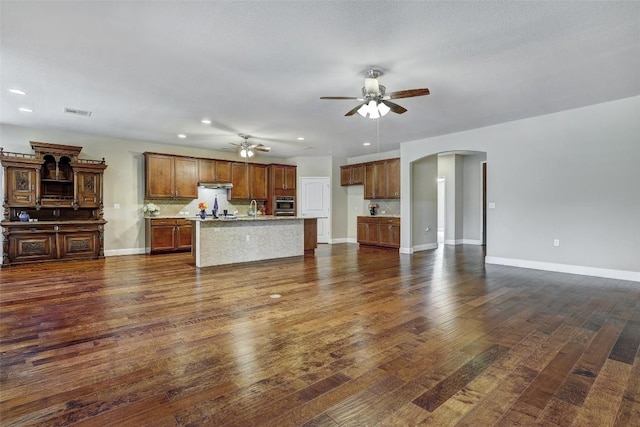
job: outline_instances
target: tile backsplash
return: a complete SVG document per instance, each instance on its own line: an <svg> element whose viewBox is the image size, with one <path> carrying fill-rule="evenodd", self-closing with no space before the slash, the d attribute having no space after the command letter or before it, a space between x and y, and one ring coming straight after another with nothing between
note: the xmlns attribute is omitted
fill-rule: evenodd
<svg viewBox="0 0 640 427"><path fill-rule="evenodd" d="M377 204L376 215L400 216L400 200L363 200L363 209L362 211L364 215L369 214L369 204L373 203Z"/></svg>
<svg viewBox="0 0 640 427"><path fill-rule="evenodd" d="M214 202L217 196L219 213L226 209L231 213L237 210L237 215L246 215L251 201L228 200L228 190L222 189L198 188L198 198L190 201L186 200L173 200L153 199L145 200L144 204L151 202L157 205L160 209L160 215L177 216L181 215L192 216L196 216L199 212L198 203L202 202L206 202L208 206L207 212L210 213L213 208ZM262 206L262 202L258 202L258 208ZM141 215L143 215L142 208Z"/></svg>

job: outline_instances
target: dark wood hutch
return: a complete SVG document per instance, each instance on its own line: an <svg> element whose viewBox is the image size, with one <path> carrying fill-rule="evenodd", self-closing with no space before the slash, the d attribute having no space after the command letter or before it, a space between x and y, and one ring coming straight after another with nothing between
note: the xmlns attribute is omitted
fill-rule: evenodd
<svg viewBox="0 0 640 427"><path fill-rule="evenodd" d="M103 218L103 175L106 168L105 160L87 160L78 158L83 147L31 141L34 154L6 152L0 147L0 163L4 169L4 191L2 228L3 238L3 255L2 266L8 266L36 262L76 259L93 259L104 258L104 226L106 222ZM23 211L29 215L29 221L21 221L20 215Z"/></svg>

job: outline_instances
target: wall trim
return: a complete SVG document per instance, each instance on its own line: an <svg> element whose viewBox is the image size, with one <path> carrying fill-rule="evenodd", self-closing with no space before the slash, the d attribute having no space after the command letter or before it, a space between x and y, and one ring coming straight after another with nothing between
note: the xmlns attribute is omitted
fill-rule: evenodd
<svg viewBox="0 0 640 427"><path fill-rule="evenodd" d="M475 245L482 245L482 241L478 239L463 239L462 242L462 244Z"/></svg>
<svg viewBox="0 0 640 427"><path fill-rule="evenodd" d="M137 255L144 254L148 252L145 248L129 248L127 249L120 249L106 250L104 251L105 257L113 256L132 255Z"/></svg>
<svg viewBox="0 0 640 427"><path fill-rule="evenodd" d="M449 245L459 245L464 244L464 240L463 239L459 239L455 240L445 239L444 244Z"/></svg>
<svg viewBox="0 0 640 427"><path fill-rule="evenodd" d="M330 244L350 243L357 243L357 241L356 239L348 238L336 238L330 240Z"/></svg>
<svg viewBox="0 0 640 427"><path fill-rule="evenodd" d="M415 252L429 250L436 249L438 248L438 244L436 243L429 243L427 244L417 245L413 247L413 251Z"/></svg>
<svg viewBox="0 0 640 427"><path fill-rule="evenodd" d="M600 268L562 264L525 260L486 256L485 261L486 264L493 264L541 270L565 273L616 279L630 281L640 282L640 272Z"/></svg>
<svg viewBox="0 0 640 427"><path fill-rule="evenodd" d="M404 254L413 254L414 252L414 248L401 247L400 249L399 247L399 253Z"/></svg>

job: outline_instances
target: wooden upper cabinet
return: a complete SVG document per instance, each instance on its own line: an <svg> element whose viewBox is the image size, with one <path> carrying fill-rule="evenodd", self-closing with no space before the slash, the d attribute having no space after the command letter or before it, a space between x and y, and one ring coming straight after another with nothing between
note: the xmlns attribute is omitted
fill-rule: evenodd
<svg viewBox="0 0 640 427"><path fill-rule="evenodd" d="M391 159L380 161L372 162L364 164L364 199L396 199L400 198L400 166L399 159Z"/></svg>
<svg viewBox="0 0 640 427"><path fill-rule="evenodd" d="M197 188L197 169L198 171L197 159L189 158L176 157L174 162L175 172L175 198L183 198L194 199L198 197Z"/></svg>
<svg viewBox="0 0 640 427"><path fill-rule="evenodd" d="M374 163L368 163L364 165L364 199L374 199L377 197L376 192L376 182L375 178L376 170Z"/></svg>
<svg viewBox="0 0 640 427"><path fill-rule="evenodd" d="M392 199L400 199L400 159L398 158L387 160L387 198Z"/></svg>
<svg viewBox="0 0 640 427"><path fill-rule="evenodd" d="M260 164L250 164L250 181L251 185L250 192L250 198L258 200L266 200L268 197L268 165Z"/></svg>
<svg viewBox="0 0 640 427"><path fill-rule="evenodd" d="M222 160L206 159L198 159L198 182L209 183L228 183L232 181L231 170L231 162Z"/></svg>
<svg viewBox="0 0 640 427"><path fill-rule="evenodd" d="M232 162L220 160L216 160L216 182L227 183L231 182L232 178L231 169Z"/></svg>
<svg viewBox="0 0 640 427"><path fill-rule="evenodd" d="M273 164L271 167L271 171L272 187L275 195L282 196L296 196L296 174L297 170L296 166L282 165Z"/></svg>
<svg viewBox="0 0 640 427"><path fill-rule="evenodd" d="M146 181L146 199L163 198L174 198L175 167L174 156L145 153Z"/></svg>
<svg viewBox="0 0 640 427"><path fill-rule="evenodd" d="M233 162L231 166L232 179L231 180L233 187L230 193L230 199L250 199L249 172L248 163Z"/></svg>
<svg viewBox="0 0 640 427"><path fill-rule="evenodd" d="M358 185L362 185L364 182L364 164L355 164L349 165L341 166L341 186Z"/></svg>
<svg viewBox="0 0 640 427"><path fill-rule="evenodd" d="M267 200L268 196L268 176L267 178L268 165L264 164L259 164L235 162L231 165L232 177L231 181L233 185L231 192L231 199L243 199L248 200L252 199L261 200Z"/></svg>
<svg viewBox="0 0 640 427"><path fill-rule="evenodd" d="M36 168L8 167L6 168L7 190L6 198L8 205L14 205L28 207L36 207Z"/></svg>
<svg viewBox="0 0 640 427"><path fill-rule="evenodd" d="M193 199L197 198L197 180L198 166L197 159L193 158L183 157L151 153L145 153L146 179L146 198L151 199L182 198L189 199Z"/></svg>

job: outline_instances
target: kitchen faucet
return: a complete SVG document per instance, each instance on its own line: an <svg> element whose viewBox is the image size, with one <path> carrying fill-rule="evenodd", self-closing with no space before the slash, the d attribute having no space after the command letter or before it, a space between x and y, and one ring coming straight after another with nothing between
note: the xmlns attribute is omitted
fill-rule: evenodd
<svg viewBox="0 0 640 427"><path fill-rule="evenodd" d="M257 202L254 198L250 203L249 212L254 212L253 213L254 220L256 218L257 214ZM253 207L254 207L253 211L250 209Z"/></svg>

